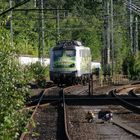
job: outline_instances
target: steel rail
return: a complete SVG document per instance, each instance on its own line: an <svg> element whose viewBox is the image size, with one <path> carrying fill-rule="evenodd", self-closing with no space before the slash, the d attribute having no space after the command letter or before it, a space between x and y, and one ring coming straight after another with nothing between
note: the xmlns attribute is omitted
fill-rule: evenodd
<svg viewBox="0 0 140 140"><path fill-rule="evenodd" d="M112 123L123 129L137 137L140 138L140 134L139 131L133 128L128 126L116 118L112 120ZM140 108L137 107L133 104L131 104L127 102L126 102L124 99L123 104L125 103L125 107L128 105L127 109L129 109L133 112L140 114ZM138 98L140 97L136 95L134 91L135 89L135 88L131 90L127 93L130 94L134 97ZM114 97L116 95L117 96L115 93ZM136 85L135 83L134 85ZM122 99L121 100L122 102ZM134 111L135 110L137 111Z"/></svg>
<svg viewBox="0 0 140 140"><path fill-rule="evenodd" d="M123 106L129 110L130 110L135 113L138 114L140 114L140 108L133 104L123 99L115 93L115 90L113 90L109 93L118 100L121 104Z"/></svg>
<svg viewBox="0 0 140 140"><path fill-rule="evenodd" d="M39 103L37 102L41 99L40 98L44 92L44 90L43 90L38 94L40 95L35 96L37 95L30 97L32 98L27 99L26 102L27 108L29 104L29 106L32 106L32 102L34 105L34 101L35 102ZM50 89L57 87L55 85L54 86L50 86L45 88L49 89L52 88ZM35 105L36 105L36 104L35 103Z"/></svg>
<svg viewBox="0 0 140 140"><path fill-rule="evenodd" d="M135 129L128 126L119 120L115 118L115 119L112 120L112 123L123 129L128 132L134 135L139 138L140 138L140 134L138 130Z"/></svg>
<svg viewBox="0 0 140 140"><path fill-rule="evenodd" d="M43 93L40 98L40 99L37 104L35 108L33 113L32 114L30 119L26 126L26 128L31 128L32 126L31 122L33 119L36 113L38 108L39 108L42 98L43 100L44 95L48 90L47 88L46 91L45 89ZM27 134L28 136L28 132L23 132L21 135L20 140L24 140L26 136ZM48 103L48 105L49 105L49 104Z"/></svg>
<svg viewBox="0 0 140 140"><path fill-rule="evenodd" d="M93 105L120 105L120 102L117 101L119 100L109 95L105 95L99 96L94 95L90 96L86 95L87 96L83 95L82 96L76 95L65 95L65 100L66 104L73 105L90 105L88 106ZM62 97L61 99L60 96L45 96L42 100L40 104L43 104L55 102L55 101L60 102L62 101ZM136 105L140 105L140 98L135 97L131 97L127 95L118 95L119 97L128 102L132 103ZM34 101L36 102L32 102L32 103L27 105L28 107L32 106L37 105L38 101Z"/></svg>
<svg viewBox="0 0 140 140"><path fill-rule="evenodd" d="M66 138L67 140L71 140L70 136L68 132L67 119L66 106L65 99L64 90L62 90L62 94L63 102L63 108L64 122L65 132Z"/></svg>
<svg viewBox="0 0 140 140"><path fill-rule="evenodd" d="M130 90L128 94L132 95L134 97L140 98L140 96L137 95L135 91L137 89L134 89Z"/></svg>

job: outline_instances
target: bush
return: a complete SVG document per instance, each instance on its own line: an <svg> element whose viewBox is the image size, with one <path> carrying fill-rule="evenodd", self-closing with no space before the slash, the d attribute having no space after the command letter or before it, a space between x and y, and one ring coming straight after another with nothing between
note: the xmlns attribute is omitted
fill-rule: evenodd
<svg viewBox="0 0 140 140"><path fill-rule="evenodd" d="M39 62L35 62L37 63L32 64L29 66L29 70L31 74L33 79L35 79L35 80L39 87L45 87L46 85L46 79L48 76L48 67L46 67L40 64L42 63Z"/></svg>
<svg viewBox="0 0 140 140"><path fill-rule="evenodd" d="M1 108L0 115L0 139L5 140L11 140L16 139L18 138L20 134L19 134L22 130L25 123L26 117L27 116L18 110L21 110L24 106L24 100L26 95L28 91L28 89L24 86L25 84L24 78L24 74L20 68L16 60L16 58L14 52L15 51L10 50L10 46L3 46L0 50L0 94L0 110ZM22 86L21 88L17 88L16 84L21 84Z"/></svg>
<svg viewBox="0 0 140 140"><path fill-rule="evenodd" d="M124 74L129 76L130 79L135 80L140 80L140 63L139 59L140 61L140 56L128 55L127 58L125 58L122 66L123 70L123 72Z"/></svg>

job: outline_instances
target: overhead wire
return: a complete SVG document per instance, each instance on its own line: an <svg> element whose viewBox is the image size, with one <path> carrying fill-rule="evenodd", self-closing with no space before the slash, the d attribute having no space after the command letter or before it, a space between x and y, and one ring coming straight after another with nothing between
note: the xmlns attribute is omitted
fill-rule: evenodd
<svg viewBox="0 0 140 140"><path fill-rule="evenodd" d="M131 10L137 14L140 15L140 7L134 4L129 2L130 1L125 0L124 3L126 5L129 10Z"/></svg>
<svg viewBox="0 0 140 140"><path fill-rule="evenodd" d="M1 16L7 13L12 10L13 10L18 7L23 5L30 1L31 0L25 0L21 2L10 8L6 10L1 13L0 12L0 16Z"/></svg>
<svg viewBox="0 0 140 140"><path fill-rule="evenodd" d="M30 12L30 9L15 9L16 8L30 1L31 0L25 0L20 3L16 5L11 8L10 8L7 10L1 13L0 16L8 12L9 12L9 11L14 9L15 11L21 11L19 10L23 11L26 10L24 11L28 10L27 11L29 10ZM124 4L128 7L127 8L132 10L138 14L140 14L140 7L139 7L136 5L132 3L130 5L130 2L126 0L124 0ZM17 17L17 19L15 18L12 19L19 20L25 20L21 18L18 19ZM113 15L113 17L121 16L122 15ZM35 20L38 18L31 18L31 20L35 19ZM81 29L81 27L79 28L76 27L76 31L77 29ZM55 19L55 17L52 17L52 19ZM79 17L74 17L77 18L81 18ZM33 11L36 9L32 9ZM47 9L45 10L49 10L51 9ZM62 9L60 10L64 10L66 9ZM122 14L123 17L125 15ZM72 27L68 28L70 27L67 28L69 29ZM73 19L75 18L73 17L72 17ZM39 10L38 8L37 11ZM57 9L52 9L55 10ZM124 24L126 24L125 22Z"/></svg>

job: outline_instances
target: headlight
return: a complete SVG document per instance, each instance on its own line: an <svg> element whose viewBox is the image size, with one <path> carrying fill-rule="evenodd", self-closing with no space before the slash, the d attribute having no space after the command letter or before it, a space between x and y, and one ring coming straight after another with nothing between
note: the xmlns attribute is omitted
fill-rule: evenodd
<svg viewBox="0 0 140 140"><path fill-rule="evenodd" d="M74 67L76 65L74 63L70 65L70 67Z"/></svg>

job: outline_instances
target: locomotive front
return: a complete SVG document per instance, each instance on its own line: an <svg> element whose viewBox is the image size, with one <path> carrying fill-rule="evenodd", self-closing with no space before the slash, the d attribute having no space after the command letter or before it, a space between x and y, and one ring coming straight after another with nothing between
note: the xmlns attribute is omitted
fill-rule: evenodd
<svg viewBox="0 0 140 140"><path fill-rule="evenodd" d="M77 70L76 69L76 50L73 44L69 43L63 43L65 44L61 44L56 47L53 48L51 52L51 56L50 69L50 80L51 80L55 83L57 84L62 83L60 84L72 83L76 75Z"/></svg>

